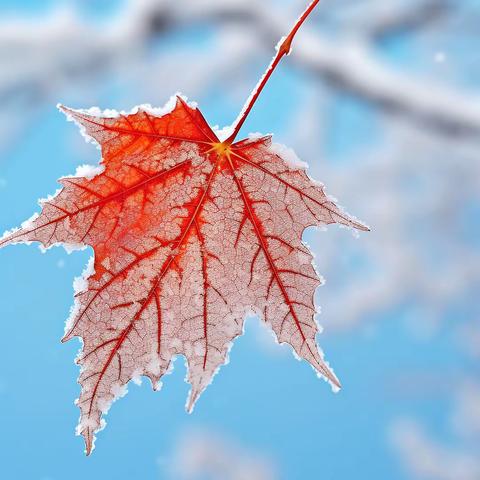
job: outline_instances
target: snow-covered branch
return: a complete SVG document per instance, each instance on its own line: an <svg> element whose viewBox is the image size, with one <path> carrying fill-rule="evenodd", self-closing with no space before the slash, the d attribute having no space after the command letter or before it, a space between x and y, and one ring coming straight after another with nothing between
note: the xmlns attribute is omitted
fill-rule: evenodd
<svg viewBox="0 0 480 480"><path fill-rule="evenodd" d="M61 91L106 74L114 75L117 71L148 66L151 59L145 54L151 42L163 33L188 25L214 22L241 25L244 40L243 51L253 59L258 56L258 45L263 45L263 53L270 52L272 47L284 33L291 22L292 14L273 7L266 2L231 0L222 3L209 0L186 0L179 2L144 0L130 3L120 14L104 24L96 24L78 17L70 10L59 12L42 21L34 20L3 21L0 25L0 99L3 105L13 104L27 97L29 105L49 99ZM295 45L295 54L291 57L297 66L315 75L337 90L351 94L376 105L386 112L404 117L409 121L414 121L441 135L477 137L480 133L480 99L430 78L421 78L411 73L400 72L377 58L364 31L352 31L342 39L331 39L320 34L318 28L307 26ZM378 22L368 30L374 37L381 30L396 29L415 20L432 18L445 10L447 3L435 0L420 3L415 13L409 12L389 18L381 8L372 18ZM213 75L212 65L205 65ZM239 54L240 48L232 53ZM249 40L256 37L256 43Z"/></svg>
<svg viewBox="0 0 480 480"><path fill-rule="evenodd" d="M375 1L357 3L358 12L354 20L357 29L370 39L379 39L401 33L410 32L414 32L423 29L443 20L452 13L454 6L451 0L395 0L397 1L379 3ZM372 10L376 12L372 16Z"/></svg>

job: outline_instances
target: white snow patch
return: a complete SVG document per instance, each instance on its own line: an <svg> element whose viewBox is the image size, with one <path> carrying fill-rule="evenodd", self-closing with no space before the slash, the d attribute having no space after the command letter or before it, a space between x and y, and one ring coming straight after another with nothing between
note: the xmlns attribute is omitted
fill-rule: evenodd
<svg viewBox="0 0 480 480"><path fill-rule="evenodd" d="M4 240L8 237L16 233L21 229L17 227L15 227L13 228L5 231L0 238L0 242ZM13 243L15 243L14 241Z"/></svg>
<svg viewBox="0 0 480 480"><path fill-rule="evenodd" d="M97 165L89 165L85 164L85 165L78 166L74 175L72 176L76 177L87 178L85 179L91 180L95 177L103 172L105 168L104 165L99 164Z"/></svg>
<svg viewBox="0 0 480 480"><path fill-rule="evenodd" d="M316 374L318 378L322 379L330 385L332 392L336 394L340 392L341 388L336 385L328 379L325 375L320 372L312 365L312 367ZM334 370L330 367L329 363L323 360L323 362L325 366L332 374L336 376ZM322 358L323 359L323 353L320 349L320 353Z"/></svg>
<svg viewBox="0 0 480 480"><path fill-rule="evenodd" d="M231 136L234 130L233 125L231 125L225 126L221 128L217 125L216 125L212 127L211 127L214 132L218 138L221 142L224 141Z"/></svg>
<svg viewBox="0 0 480 480"><path fill-rule="evenodd" d="M101 149L98 143L94 138L87 134L85 127L76 120L70 111L63 110L64 106L59 103L57 107L66 117L68 121L75 123L78 127L82 136L83 136L87 143L91 143L96 145L97 149ZM95 107L92 109L69 109L73 112L77 112L89 115L96 115L92 112L95 111Z"/></svg>
<svg viewBox="0 0 480 480"><path fill-rule="evenodd" d="M161 371L161 364L160 360L157 355L152 355L150 360L148 364L146 366L146 370L150 373L154 375L160 375Z"/></svg>
<svg viewBox="0 0 480 480"><path fill-rule="evenodd" d="M113 403L119 399L123 397L128 393L128 389L126 384L122 384L119 382L115 382L112 386L110 390L112 398L99 398L97 402L98 407L104 416L109 412L109 411Z"/></svg>
<svg viewBox="0 0 480 480"><path fill-rule="evenodd" d="M75 297L79 294L86 291L88 287L88 278L95 273L94 266L94 257L92 256L89 260L86 266L80 277L75 277L73 284L74 292ZM74 304L71 308L69 316L66 321L64 333L67 334L72 327L75 319L79 312L81 305L79 301L75 298Z"/></svg>
<svg viewBox="0 0 480 480"><path fill-rule="evenodd" d="M74 433L78 436L82 435L82 431L88 428L95 433L92 436L92 441L91 452L93 452L95 448L96 436L95 434L103 430L106 426L106 422L102 417L100 421L100 426L98 427L94 419L84 419L83 421L79 422Z"/></svg>
<svg viewBox="0 0 480 480"><path fill-rule="evenodd" d="M30 218L21 223L20 229L27 230L31 228L33 224L34 221L39 217L39 213L34 213ZM44 201L48 201L48 198L47 199L43 199L38 202L41 203ZM52 197L54 196L50 197L49 198L54 198Z"/></svg>
<svg viewBox="0 0 480 480"><path fill-rule="evenodd" d="M86 418L76 426L76 435L81 435L82 430L88 428L92 430L99 431L97 430L96 429L97 425L95 420L92 418Z"/></svg>
<svg viewBox="0 0 480 480"><path fill-rule="evenodd" d="M287 164L291 168L297 170L305 170L308 168L308 164L300 160L294 151L294 150L281 144L277 143L273 143L270 147L270 151L281 157Z"/></svg>
<svg viewBox="0 0 480 480"><path fill-rule="evenodd" d="M137 114L140 111L144 111L152 115L160 117L172 112L176 105L177 97L179 97L192 108L194 109L198 107L197 102L189 102L187 97L179 92L177 92L169 98L169 99L163 107L153 107L149 104L141 104L132 108L130 111L118 111L114 109L105 109L103 110L96 106L85 109L73 109L69 108L65 111L63 105L57 103L57 108L66 115L68 121L76 123L87 142L96 144L98 147L98 142L86 132L85 127L76 120L73 114L76 113L101 118L116 118L122 115L125 116Z"/></svg>
<svg viewBox="0 0 480 480"><path fill-rule="evenodd" d="M265 137L270 137L273 135L272 133L264 134L260 132L252 132L250 133L249 133L247 138L253 142L261 139Z"/></svg>
<svg viewBox="0 0 480 480"><path fill-rule="evenodd" d="M56 244L56 245L60 245L63 247L67 254L71 254L72 252L77 251L85 250L88 246L84 244L74 243L61 242L60 244Z"/></svg>
<svg viewBox="0 0 480 480"><path fill-rule="evenodd" d="M111 391L114 396L112 403L120 398L124 397L128 392L128 389L126 384L123 385L119 383L116 383L112 386Z"/></svg>
<svg viewBox="0 0 480 480"><path fill-rule="evenodd" d="M143 371L141 370L135 370L132 375L132 379L133 383L137 385L137 386L141 386L142 382L142 377Z"/></svg>
<svg viewBox="0 0 480 480"><path fill-rule="evenodd" d="M79 113L85 115L102 118L116 118L122 115L132 115L136 114L141 110L156 116L162 116L171 112L175 108L177 96L182 98L186 102L188 103L187 98L180 93L177 93L170 98L163 107L153 107L149 104L143 104L133 107L129 112L125 111L119 111L112 109L105 109L103 110L96 106L85 109L72 109L64 110L65 107L61 104L57 104L57 108L66 115L68 121L74 122L79 128L82 135L88 143L93 143L99 148L98 142L91 136L87 132L85 127L75 119L73 113ZM192 108L196 108L196 104L193 102L189 103Z"/></svg>

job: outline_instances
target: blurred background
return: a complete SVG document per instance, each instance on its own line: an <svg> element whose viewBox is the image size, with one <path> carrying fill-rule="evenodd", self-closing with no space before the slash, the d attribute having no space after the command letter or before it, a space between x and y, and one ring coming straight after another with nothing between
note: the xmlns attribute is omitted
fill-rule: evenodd
<svg viewBox="0 0 480 480"><path fill-rule="evenodd" d="M347 210L371 226L372 232L355 239L348 230L331 227L326 232L306 231L305 239L316 254L316 265L328 282L316 294L323 313L318 318L326 330L318 339L345 388L336 396L306 365L295 360L287 347L278 346L255 318L247 320L246 334L235 342L230 358L189 417L183 410L188 390L183 359L178 359L160 394L154 394L148 384L131 386L128 396L113 406L92 458L84 458L82 439L73 435L79 412L73 403L79 392L73 360L80 345L75 340L63 346L59 343L72 301L72 281L83 269L92 251L67 253L59 247L44 253L25 245L0 250L0 414L2 429L0 452L3 479L38 480L84 479L203 480L389 479L480 480L480 59L480 2L471 0L324 0L299 34L291 56L283 60L242 131L274 133L276 141L291 146ZM273 47L305 7L307 0L0 0L0 231L17 226L37 209L36 200L56 191L56 178L74 172L79 164L97 164L100 155L55 108L57 101L76 108L96 106L126 110L144 102L160 107L178 90L197 102L211 124L231 124L272 56Z"/></svg>

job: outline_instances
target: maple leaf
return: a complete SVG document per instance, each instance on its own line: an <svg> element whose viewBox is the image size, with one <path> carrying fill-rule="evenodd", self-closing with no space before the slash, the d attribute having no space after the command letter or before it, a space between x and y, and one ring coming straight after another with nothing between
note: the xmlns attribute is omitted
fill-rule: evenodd
<svg viewBox="0 0 480 480"><path fill-rule="evenodd" d="M83 133L101 146L102 160L99 169L60 179L62 188L54 197L41 201L41 212L16 230L5 235L0 245L34 241L46 248L59 244L74 247L92 246L95 258L76 287L75 304L67 324L63 342L75 337L82 337L83 346L76 361L80 366L81 393L77 402L81 412L78 431L85 439L87 455L92 451L95 433L105 424L102 417L116 398L123 395L130 380L147 375L156 389L176 354L185 355L191 389L187 405L189 411L221 365L225 363L232 340L242 334L245 317L252 311L272 328L279 343L289 343L298 356L306 360L336 388L339 382L324 360L315 340L318 329L315 319L314 291L321 282L312 265L312 255L302 241L302 233L308 227L337 223L363 230L368 229L347 215L326 195L322 186L309 178L303 166L294 164L268 136L233 141L280 58L289 53L292 37L317 3L313 2L278 49L276 56L237 122L229 138L221 141L197 108L179 96L163 111L156 111L146 106L136 108L131 114L107 115L59 107L82 128Z"/></svg>

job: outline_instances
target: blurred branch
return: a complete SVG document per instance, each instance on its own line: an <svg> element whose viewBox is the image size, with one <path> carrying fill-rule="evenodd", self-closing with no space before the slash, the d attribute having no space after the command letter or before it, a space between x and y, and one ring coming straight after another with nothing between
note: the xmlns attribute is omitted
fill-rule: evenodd
<svg viewBox="0 0 480 480"><path fill-rule="evenodd" d="M359 29L364 29L365 35L372 39L377 40L387 36L391 36L403 33L415 31L422 29L444 19L451 13L453 6L451 0L417 0L413 1L397 1L393 3L384 3L380 5L376 2L374 9L376 14L371 16L372 9L364 9L369 15L359 15L356 21Z"/></svg>
<svg viewBox="0 0 480 480"><path fill-rule="evenodd" d="M120 66L137 62L141 52L158 36L187 24L219 22L241 24L249 36L258 36L262 45L272 47L285 32L292 21L262 2L231 0L217 3L211 0L185 0L181 2L143 0L129 3L127 8L107 25L92 25L67 12L53 16L47 21L11 22L0 24L0 100L3 104L14 101L17 96L30 96L33 103L43 96L48 98L74 83L95 75L110 73ZM442 136L463 137L475 137L480 134L480 100L438 83L432 79L421 79L412 74L398 72L376 58L371 47L356 40L333 41L321 36L311 28L300 36L294 47L293 62L329 84L333 88L379 106L384 111L419 123ZM402 15L380 16L370 26L373 36L435 17L444 11L446 3L437 0L419 3L419 7Z"/></svg>
<svg viewBox="0 0 480 480"><path fill-rule="evenodd" d="M453 89L442 86L430 80L424 80L396 71L377 60L367 46L356 43L338 41L334 42L315 36L311 36L297 47L295 60L325 80L336 89L355 95L361 99L375 104L385 112L400 115L421 124L442 136L467 136L475 137L480 134L480 99L466 95Z"/></svg>

